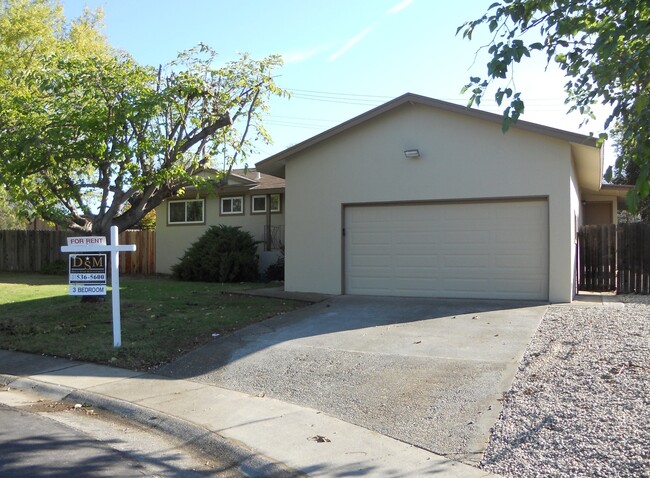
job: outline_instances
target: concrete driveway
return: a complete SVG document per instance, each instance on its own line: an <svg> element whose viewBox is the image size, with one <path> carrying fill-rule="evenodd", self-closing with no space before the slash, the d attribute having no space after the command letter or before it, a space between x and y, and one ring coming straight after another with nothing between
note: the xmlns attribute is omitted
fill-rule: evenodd
<svg viewBox="0 0 650 478"><path fill-rule="evenodd" d="M499 416L503 394L508 390L524 351L546 310L545 304L513 301L457 300L339 296L263 322L223 337L157 371L163 375L208 383L254 395L263 395L317 409L344 420L454 459L475 464L479 461L489 439L490 429Z"/></svg>

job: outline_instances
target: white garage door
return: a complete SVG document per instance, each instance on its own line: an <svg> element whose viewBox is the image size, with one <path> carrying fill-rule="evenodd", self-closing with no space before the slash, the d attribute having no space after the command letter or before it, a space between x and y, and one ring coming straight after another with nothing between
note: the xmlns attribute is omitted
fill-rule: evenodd
<svg viewBox="0 0 650 478"><path fill-rule="evenodd" d="M546 300L548 296L548 204L541 200L365 206L345 207L345 289L347 294L437 297L532 299Z"/></svg>

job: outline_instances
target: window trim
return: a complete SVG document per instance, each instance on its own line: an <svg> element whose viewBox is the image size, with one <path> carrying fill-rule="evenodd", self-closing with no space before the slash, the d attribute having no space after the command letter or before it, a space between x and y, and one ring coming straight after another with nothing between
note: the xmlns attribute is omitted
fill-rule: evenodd
<svg viewBox="0 0 650 478"><path fill-rule="evenodd" d="M245 207L244 196L226 196L224 197L220 197L220 215L224 216L241 215L245 215ZM224 212L224 201L229 200L235 200L238 199L241 201L241 210L236 211Z"/></svg>
<svg viewBox="0 0 650 478"><path fill-rule="evenodd" d="M281 194L277 193L267 195L255 195L251 196L251 214L265 214L267 211L269 200L267 199L278 196L277 209L271 209L271 213L281 213ZM264 198L265 202L264 210L255 210L254 208L255 198Z"/></svg>
<svg viewBox="0 0 650 478"><path fill-rule="evenodd" d="M198 199L181 199L169 200L167 206L167 225L186 225L205 224L206 213L205 210L205 198L200 198ZM188 221L187 216L188 208L187 210L188 203L192 202L197 202L201 203L201 215L202 217L200 221ZM184 221L171 221L171 203L185 203L185 208Z"/></svg>

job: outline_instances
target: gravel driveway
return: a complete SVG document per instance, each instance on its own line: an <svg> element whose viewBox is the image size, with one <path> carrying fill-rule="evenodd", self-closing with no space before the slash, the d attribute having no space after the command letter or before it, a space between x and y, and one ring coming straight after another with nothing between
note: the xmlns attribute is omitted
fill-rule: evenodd
<svg viewBox="0 0 650 478"><path fill-rule="evenodd" d="M525 354L510 391L506 396L499 421L495 424L489 445L480 464L483 469L509 477L650 477L650 299L646 296L620 296L621 305L559 305L550 307Z"/></svg>

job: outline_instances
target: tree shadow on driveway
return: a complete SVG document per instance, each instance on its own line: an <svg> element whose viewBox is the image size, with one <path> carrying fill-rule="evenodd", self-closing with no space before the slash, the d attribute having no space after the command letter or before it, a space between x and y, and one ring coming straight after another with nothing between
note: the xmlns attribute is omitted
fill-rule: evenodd
<svg viewBox="0 0 650 478"><path fill-rule="evenodd" d="M509 388L520 360L546 309L546 305L540 302L340 296L256 324L214 341L157 370L158 374L178 379L187 379L261 396L267 396L317 409L344 420L455 459L477 464L489 438L489 430L499 416L502 396Z"/></svg>

